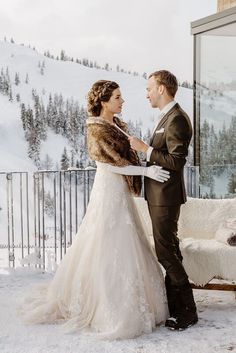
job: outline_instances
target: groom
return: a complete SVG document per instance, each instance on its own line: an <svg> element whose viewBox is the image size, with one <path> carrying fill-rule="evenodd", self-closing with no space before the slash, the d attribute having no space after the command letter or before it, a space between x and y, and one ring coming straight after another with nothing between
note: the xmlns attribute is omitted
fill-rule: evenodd
<svg viewBox="0 0 236 353"><path fill-rule="evenodd" d="M145 188L145 199L147 200L152 223L155 246L158 259L166 271L166 275L165 280L170 317L165 324L168 328L175 330L182 330L196 323L198 320L192 289L188 280L188 277L182 264L182 257L179 246L179 241L177 235L177 228L181 204L186 203L186 195L183 176L183 168L186 162L186 157L188 154L188 148L192 135L192 130L191 123L188 116L175 101L174 98L178 88L178 83L176 77L171 73L165 70L161 70L153 73L149 76L147 87L147 96L153 108L159 108L161 113L158 124L155 127L150 142L150 146L135 137L130 137L130 142L131 146L134 150L146 153L147 166L154 165L160 166L170 171L170 179L164 183L159 183L149 178L145 178L144 182Z"/></svg>

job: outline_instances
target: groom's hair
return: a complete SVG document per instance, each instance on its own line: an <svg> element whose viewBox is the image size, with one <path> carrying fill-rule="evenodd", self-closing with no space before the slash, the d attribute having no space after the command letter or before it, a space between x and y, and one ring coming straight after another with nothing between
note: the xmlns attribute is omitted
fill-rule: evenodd
<svg viewBox="0 0 236 353"><path fill-rule="evenodd" d="M167 91L170 96L175 97L175 95L178 89L178 82L175 76L170 72L166 70L158 70L160 71L156 71L151 74L150 74L149 78L154 77L158 85L163 85L165 86Z"/></svg>

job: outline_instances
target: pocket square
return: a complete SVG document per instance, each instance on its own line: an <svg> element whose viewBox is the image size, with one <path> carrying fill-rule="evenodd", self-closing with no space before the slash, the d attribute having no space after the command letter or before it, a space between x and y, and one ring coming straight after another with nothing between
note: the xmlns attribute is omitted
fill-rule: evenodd
<svg viewBox="0 0 236 353"><path fill-rule="evenodd" d="M158 134L158 133L162 133L166 130L164 128L160 128L162 129L156 131L155 133Z"/></svg>

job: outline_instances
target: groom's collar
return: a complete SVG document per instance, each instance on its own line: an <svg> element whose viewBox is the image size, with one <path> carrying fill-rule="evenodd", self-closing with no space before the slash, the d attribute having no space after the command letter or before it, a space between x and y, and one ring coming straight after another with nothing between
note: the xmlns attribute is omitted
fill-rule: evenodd
<svg viewBox="0 0 236 353"><path fill-rule="evenodd" d="M160 115L164 116L166 114L176 105L176 101L174 100L173 100L166 105L164 107L161 111L160 109Z"/></svg>

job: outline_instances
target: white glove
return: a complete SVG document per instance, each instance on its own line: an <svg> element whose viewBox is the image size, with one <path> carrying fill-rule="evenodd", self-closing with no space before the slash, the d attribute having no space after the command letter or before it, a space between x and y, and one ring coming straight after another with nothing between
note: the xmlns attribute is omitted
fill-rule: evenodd
<svg viewBox="0 0 236 353"><path fill-rule="evenodd" d="M145 167L144 173L143 175L150 178L163 183L169 179L170 177L170 173L161 167L159 166L153 166L155 165L149 167Z"/></svg>
<svg viewBox="0 0 236 353"><path fill-rule="evenodd" d="M164 170L162 167L158 166L142 167L144 166L135 166L131 165L123 167L118 167L107 164L106 163L107 168L109 171L117 174L126 175L133 175L131 176L138 175L142 175L150 178L163 183L163 182L167 181L170 177L170 175L169 171Z"/></svg>

